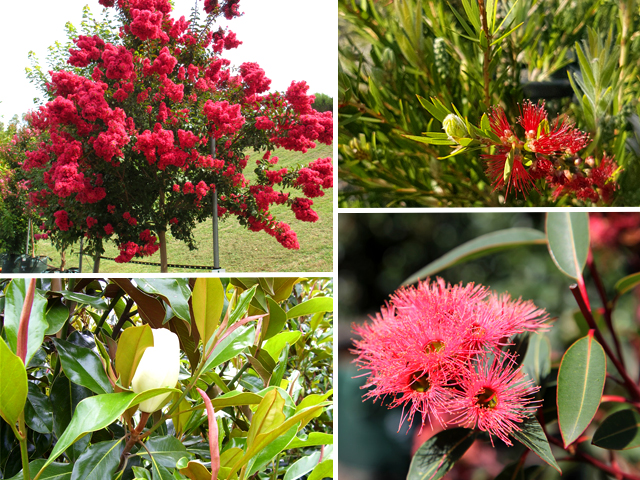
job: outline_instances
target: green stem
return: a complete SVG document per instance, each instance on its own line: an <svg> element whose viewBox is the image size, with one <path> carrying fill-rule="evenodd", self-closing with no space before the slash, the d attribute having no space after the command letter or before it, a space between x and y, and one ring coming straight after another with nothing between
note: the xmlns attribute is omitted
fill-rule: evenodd
<svg viewBox="0 0 640 480"><path fill-rule="evenodd" d="M618 101L618 108L620 109L622 105L624 89L622 83L626 74L626 70L630 36L632 23L633 9L633 0L621 0L620 5L621 37L620 44L620 61L619 59L621 85L619 86Z"/></svg>
<svg viewBox="0 0 640 480"><path fill-rule="evenodd" d="M27 435L24 417L24 410L20 415L18 420L19 426L19 433L18 437L20 446L21 456L23 471L23 480L30 480L29 462L28 455Z"/></svg>
<svg viewBox="0 0 640 480"><path fill-rule="evenodd" d="M485 49L484 47L483 75L484 87L484 101L488 110L491 105L491 96L489 90L490 73L489 70L491 59L491 48L492 36L489 30L487 20L487 13L485 7L485 0L478 0L479 10L482 24L482 28L487 44Z"/></svg>

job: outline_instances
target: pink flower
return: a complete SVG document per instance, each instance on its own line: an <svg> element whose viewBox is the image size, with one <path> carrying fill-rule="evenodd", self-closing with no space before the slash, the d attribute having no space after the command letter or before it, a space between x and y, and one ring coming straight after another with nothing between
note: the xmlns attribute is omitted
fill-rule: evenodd
<svg viewBox="0 0 640 480"><path fill-rule="evenodd" d="M512 358L503 354L493 358L493 362L477 363L466 370L459 383L462 393L454 399L453 409L460 411L459 415L454 421L468 428L476 427L498 437L508 445L512 445L508 435L515 430L520 430L518 424L535 412L539 405L532 398L539 388L533 384L532 380L527 380L523 378L520 368L516 369Z"/></svg>
<svg viewBox="0 0 640 480"><path fill-rule="evenodd" d="M421 414L421 424L437 422L444 426L451 424L475 424L504 440L507 424L520 422L533 387L528 382L521 389L519 373L512 370L501 349L514 334L526 331L534 331L546 328L547 314L530 303L499 296L482 286L457 284L452 286L439 278L433 282L426 281L394 292L388 305L368 323L353 328L362 339L354 341L359 368L369 370L365 398L391 398L390 407L403 406L403 419L412 422L416 414ZM473 400L480 396L481 404L484 400L480 387L486 387L487 404L496 393L503 403L489 405L496 414L480 418L478 403ZM486 363L492 357L500 357L500 362ZM453 420L449 414L457 415Z"/></svg>

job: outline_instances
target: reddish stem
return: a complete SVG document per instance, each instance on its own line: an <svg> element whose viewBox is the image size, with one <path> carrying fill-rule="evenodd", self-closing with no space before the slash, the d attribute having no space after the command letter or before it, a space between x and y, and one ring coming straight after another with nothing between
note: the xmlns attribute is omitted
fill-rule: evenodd
<svg viewBox="0 0 640 480"><path fill-rule="evenodd" d="M594 330L596 338L603 348L607 355L611 360L622 377L626 388L634 400L640 401L640 387L637 386L629 376L625 368L616 357L602 335L580 291L578 286L575 284L569 287L574 296L582 313L590 328Z"/></svg>
<svg viewBox="0 0 640 480"><path fill-rule="evenodd" d="M36 279L32 278L28 285L20 318L17 339L17 356L20 357L24 364L26 365L26 360L28 344L28 335L29 321L35 294Z"/></svg>
<svg viewBox="0 0 640 480"><path fill-rule="evenodd" d="M197 390L203 398L207 412L209 431L209 441L211 460L212 480L216 480L217 478L220 467L220 458L218 440L218 428L214 410L211 401L205 392L196 386L196 390Z"/></svg>

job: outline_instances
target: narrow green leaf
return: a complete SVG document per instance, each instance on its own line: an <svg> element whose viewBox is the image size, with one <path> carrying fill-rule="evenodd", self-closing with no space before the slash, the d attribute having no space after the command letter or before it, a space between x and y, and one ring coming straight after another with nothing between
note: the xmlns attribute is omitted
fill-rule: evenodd
<svg viewBox="0 0 640 480"><path fill-rule="evenodd" d="M576 280L581 277L586 262L589 249L589 227L588 212L548 212L546 220L546 228L549 250L552 258L557 267L566 275Z"/></svg>
<svg viewBox="0 0 640 480"><path fill-rule="evenodd" d="M513 168L515 157L515 150L512 148L509 152L506 159L503 171L503 180L505 184L508 184L510 179Z"/></svg>
<svg viewBox="0 0 640 480"><path fill-rule="evenodd" d="M287 447L288 449L292 449L305 447L309 446L328 445L333 444L333 435L331 434L320 432L310 432L306 439L298 438L294 438L291 442Z"/></svg>
<svg viewBox="0 0 640 480"><path fill-rule="evenodd" d="M442 122L444 119L450 112L435 97L432 97L430 102L426 99L418 95L416 95L421 105L435 118L439 121Z"/></svg>
<svg viewBox="0 0 640 480"><path fill-rule="evenodd" d="M427 136L403 135L403 137L422 143L436 145L456 145L456 143L448 139L436 138Z"/></svg>
<svg viewBox="0 0 640 480"><path fill-rule="evenodd" d="M622 278L617 283L616 281L615 288L616 292L621 295L631 290L637 286L640 282L640 273L635 273Z"/></svg>
<svg viewBox="0 0 640 480"><path fill-rule="evenodd" d="M509 435L528 448L540 458L559 472L562 473L551 451L549 444L542 428L538 421L535 417L527 417L522 423L518 424L519 430L515 430Z"/></svg>
<svg viewBox="0 0 640 480"><path fill-rule="evenodd" d="M507 32L499 37L499 38L493 41L492 40L491 46L492 46L499 43L500 42L509 35L521 26L525 22L521 22L521 23L517 25Z"/></svg>
<svg viewBox="0 0 640 480"><path fill-rule="evenodd" d="M471 446L475 439L475 431L463 428L454 428L439 432L424 443L417 451L412 459L409 472L407 476L407 480L436 480L442 478L454 465Z"/></svg>
<svg viewBox="0 0 640 480"><path fill-rule="evenodd" d="M460 14L457 10L458 9L449 2L447 2L447 3L454 14L463 27L469 37L471 37L475 34L468 24Z"/></svg>
<svg viewBox="0 0 640 480"><path fill-rule="evenodd" d="M203 345L207 345L208 341L214 334L219 324L221 315L224 305L224 288L219 278L198 278L194 284L192 296L192 307L195 322L202 341Z"/></svg>
<svg viewBox="0 0 640 480"><path fill-rule="evenodd" d="M27 399L28 391L27 373L21 359L11 351L2 338L0 338L0 363L2 371L0 377L0 415L9 425L14 426L20 414L23 410Z"/></svg>
<svg viewBox="0 0 640 480"><path fill-rule="evenodd" d="M293 307L287 312L287 316L289 319L305 315L309 315L321 312L333 312L333 297L316 297L299 304Z"/></svg>
<svg viewBox="0 0 640 480"><path fill-rule="evenodd" d="M63 370L68 378L74 383L85 387L98 394L108 393L112 392L112 386L104 370L103 364L97 354L88 348L79 346L65 340L53 338L53 340L59 355Z"/></svg>
<svg viewBox="0 0 640 480"><path fill-rule="evenodd" d="M117 441L109 441L101 442L91 445L77 460L74 465L71 480L112 480L115 472L119 464L122 439Z"/></svg>
<svg viewBox="0 0 640 480"><path fill-rule="evenodd" d="M446 254L416 272L403 282L403 285L411 284L422 278L426 278L454 265L472 260L493 253L524 245L546 244L546 239L545 234L535 229L525 228L513 228L494 232L478 237L455 248Z"/></svg>
<svg viewBox="0 0 640 480"><path fill-rule="evenodd" d="M233 325L237 321L244 317L255 294L258 284L254 284L252 287L242 293L239 298L234 308L229 317L229 326Z"/></svg>
<svg viewBox="0 0 640 480"><path fill-rule="evenodd" d="M557 401L559 426L565 447L574 442L585 430L591 422L599 406L604 386L606 371L606 361L605 354L601 346L593 337L593 331L590 334L576 341L564 354L558 374Z"/></svg>
<svg viewBox="0 0 640 480"><path fill-rule="evenodd" d="M129 388L135 372L145 350L149 347L153 346L154 342L152 328L148 325L127 328L123 331L118 341L118 346L116 351L115 368L120 377L121 384L125 388Z"/></svg>
<svg viewBox="0 0 640 480"><path fill-rule="evenodd" d="M592 443L602 448L613 450L625 450L640 447L640 413L634 409L625 409L617 411L606 418L599 427L594 434Z"/></svg>

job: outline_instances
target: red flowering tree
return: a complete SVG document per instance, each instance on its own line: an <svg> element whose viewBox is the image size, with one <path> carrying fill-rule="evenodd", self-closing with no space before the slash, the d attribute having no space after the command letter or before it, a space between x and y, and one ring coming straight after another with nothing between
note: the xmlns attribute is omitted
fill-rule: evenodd
<svg viewBox="0 0 640 480"><path fill-rule="evenodd" d="M332 187L332 159L319 159L302 168L274 170L278 159L270 154L277 147L304 152L320 143L331 144L333 121L331 112L319 113L310 107L314 100L305 82L292 82L286 93L269 93L270 80L256 63L245 63L234 69L221 54L241 44L233 32L212 28L216 18L223 15L229 20L239 15L238 0L205 0L203 20L196 7L189 20L172 18L169 0L98 0L103 6L115 8L120 22L117 34L78 35L69 51L66 68L51 72L46 88L50 101L30 116L31 126L42 134L37 148L27 152L23 166L32 180L31 202L39 207L44 219L42 230L50 230L61 249L84 236L88 249L102 254L105 239L114 240L121 250L117 262L128 262L135 256L151 255L160 248L162 271L167 271L166 231L193 247L192 227L212 214L212 190L217 192L220 217L234 216L251 231L265 231L287 248L300 248L291 227L273 217L269 209L272 204L288 204L300 221L317 221L311 198L324 195L323 189ZM244 177L248 148L265 152L255 167L257 180L252 184ZM293 198L284 188L299 188L303 195ZM217 147L212 155L211 141Z"/></svg>

